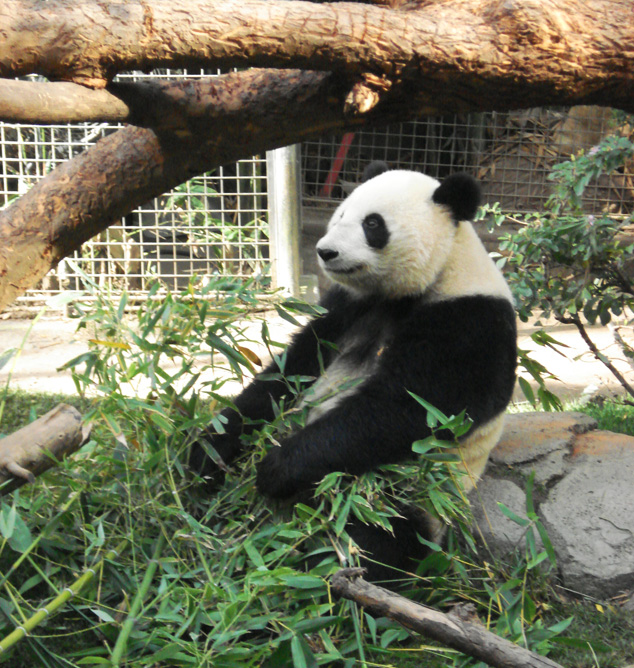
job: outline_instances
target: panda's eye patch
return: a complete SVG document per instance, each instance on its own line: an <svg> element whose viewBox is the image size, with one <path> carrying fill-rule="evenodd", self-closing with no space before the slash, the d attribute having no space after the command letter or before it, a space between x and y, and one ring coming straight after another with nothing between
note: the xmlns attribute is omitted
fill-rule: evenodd
<svg viewBox="0 0 634 668"><path fill-rule="evenodd" d="M369 246L375 249L381 249L385 247L389 239L389 233L385 221L381 215L377 213L372 213L365 217L362 223L362 225L367 242Z"/></svg>

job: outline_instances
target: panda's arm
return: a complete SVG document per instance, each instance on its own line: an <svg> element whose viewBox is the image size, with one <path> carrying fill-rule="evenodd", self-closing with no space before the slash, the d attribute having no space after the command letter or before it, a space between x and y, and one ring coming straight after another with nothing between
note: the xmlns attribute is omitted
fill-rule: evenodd
<svg viewBox="0 0 634 668"><path fill-rule="evenodd" d="M454 415L465 409L476 427L487 422L503 411L510 398L514 383L516 349L514 312L509 302L487 298L470 298L426 309L413 317L402 330L385 353L377 373L362 383L357 392L344 398L336 407L283 442L281 448L273 448L259 465L257 482L259 490L270 496L284 498L318 481L328 472L339 471L359 474L385 464L399 462L411 457L412 442L430 435L425 410L406 391L415 393L448 415Z"/></svg>
<svg viewBox="0 0 634 668"><path fill-rule="evenodd" d="M231 463L242 451L241 436L249 433L260 423L274 420L274 406L285 400L291 400L295 398L291 383L286 381L294 376L303 377L300 386L309 386L312 379L321 373L321 364L326 362L331 349L328 342L337 339L348 321L349 311L346 295L340 289L328 292L322 303L327 312L311 321L296 333L280 359L272 361L233 401L235 408L227 407L221 413L225 432L221 434L209 429L204 438L211 444L225 464ZM209 475L217 468L207 455L204 447L199 441L192 445L189 462L192 469L204 475Z"/></svg>
<svg viewBox="0 0 634 668"><path fill-rule="evenodd" d="M274 419L273 405L284 399L293 400L296 395L295 391L286 380L301 376L306 379L299 383L302 389L310 385L323 371L322 365L327 364L334 342L340 337L350 318L350 299L343 290L336 288L327 293L321 303L326 313L313 319L295 334L281 356L274 360L235 398L234 403L240 416L251 421L270 421ZM234 416L237 411L231 411Z"/></svg>

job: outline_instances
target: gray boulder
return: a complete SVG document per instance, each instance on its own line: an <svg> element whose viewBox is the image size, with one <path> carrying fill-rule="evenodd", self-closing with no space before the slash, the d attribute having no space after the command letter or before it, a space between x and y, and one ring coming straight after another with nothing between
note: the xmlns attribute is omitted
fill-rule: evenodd
<svg viewBox="0 0 634 668"><path fill-rule="evenodd" d="M493 553L503 556L524 544L524 529L501 512L499 502L521 517L526 517L524 479L534 470L535 476L534 500L537 513L548 532L556 554L559 573L565 588L604 599L634 588L634 437L596 430L596 422L581 413L533 413L508 416L506 428L500 443L493 452L486 473L471 496L476 531Z"/></svg>

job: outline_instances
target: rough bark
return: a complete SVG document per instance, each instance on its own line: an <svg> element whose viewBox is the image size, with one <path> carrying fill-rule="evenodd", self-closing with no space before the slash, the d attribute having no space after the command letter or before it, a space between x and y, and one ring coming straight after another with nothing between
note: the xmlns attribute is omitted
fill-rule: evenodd
<svg viewBox="0 0 634 668"><path fill-rule="evenodd" d="M331 124L336 113L334 101L342 107L346 90L335 90L335 84L330 82L328 90L324 88L324 81L333 79L324 73L252 69L247 72L235 73L206 79L169 82L153 81L113 83L106 89L95 90L76 84L65 82L45 83L41 82L0 80L0 119L7 121L33 123L76 122L122 122L157 130L164 135L174 134L181 138L191 138L194 134L206 143L237 118L246 120L241 105L248 104L248 112L253 118L252 125L270 120L280 121L279 114L292 97L303 96L307 102L304 111L308 133L313 131L312 124L325 108L329 108L327 123ZM293 125L293 107L289 113L289 126ZM273 135L279 135L278 128L271 128ZM317 96L326 94L330 99L318 99ZM268 129L262 126L257 132L264 132Z"/></svg>
<svg viewBox="0 0 634 668"><path fill-rule="evenodd" d="M185 82L168 86L170 93L167 97L158 96L146 107L171 130L160 134L147 129L127 127L103 139L88 151L60 166L0 214L0 310L43 276L50 268L134 207L142 204L197 174L280 145L327 133L344 124L341 108L342 92L328 74L290 71L278 73L262 69L224 75L219 81Z"/></svg>
<svg viewBox="0 0 634 668"><path fill-rule="evenodd" d="M356 80L357 89L351 96L349 111L359 113L380 99L389 99L396 90L408 87L413 106L423 107L426 100L440 96L448 112L544 104L601 104L633 110L634 17L630 0L446 0L442 2L414 2L397 9L369 4L255 0L136 0L102 3L91 0L4 0L0 8L0 76L10 77L34 72L55 79L77 82L97 88L104 87L118 71L159 67L210 66L231 67L260 66L334 71ZM355 96L364 99L361 108L354 104Z"/></svg>
<svg viewBox="0 0 634 668"><path fill-rule="evenodd" d="M395 593L369 583L362 579L362 569L344 569L334 575L332 581L333 590L338 595L354 601L376 615L387 617L416 632L466 654L496 668L563 668L560 665L545 657L536 654L495 635L487 630L477 619L470 618L470 614L459 610L446 614L431 608L423 606Z"/></svg>
<svg viewBox="0 0 634 668"><path fill-rule="evenodd" d="M66 404L60 404L43 416L14 433L0 440L0 494L5 494L26 483L35 481L35 477L54 466L56 462L73 453L88 440L90 429L82 426L82 417L75 408Z"/></svg>

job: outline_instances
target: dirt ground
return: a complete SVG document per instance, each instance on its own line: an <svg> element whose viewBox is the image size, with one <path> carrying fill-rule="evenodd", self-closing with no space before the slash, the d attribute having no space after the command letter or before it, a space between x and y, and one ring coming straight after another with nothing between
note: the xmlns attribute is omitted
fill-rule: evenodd
<svg viewBox="0 0 634 668"><path fill-rule="evenodd" d="M85 331L76 332L77 320L59 318L45 318L38 321L0 319L0 358L6 349L17 348L21 352L0 370L0 386L4 386L10 376L11 387L18 387L31 391L75 393L75 387L69 371L57 371L64 363L87 350L90 334ZM575 328L556 325L547 328L551 335L566 346L560 354L532 343L529 336L535 328L520 325L519 347L533 351L532 356L543 364L559 381L549 381L549 387L562 398L569 399L579 397L585 392L620 392L620 387L608 370L589 353ZM594 327L589 330L591 336L599 348L612 359L619 370L626 375L630 383L634 383L634 371L623 358L608 328ZM293 329L274 314L266 321L275 333L277 340L286 340L290 335ZM523 396L518 389L516 399L521 401ZM255 351L264 355L265 351Z"/></svg>

